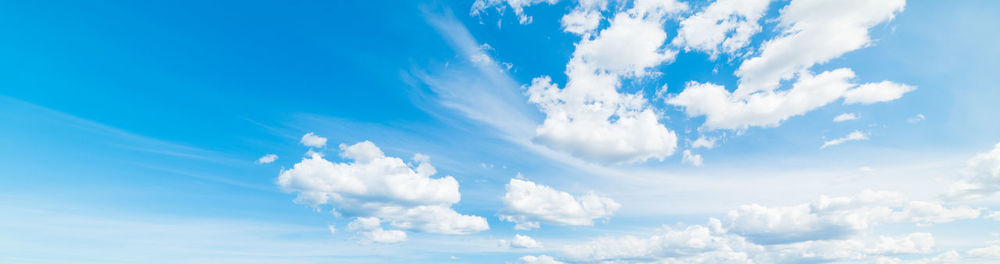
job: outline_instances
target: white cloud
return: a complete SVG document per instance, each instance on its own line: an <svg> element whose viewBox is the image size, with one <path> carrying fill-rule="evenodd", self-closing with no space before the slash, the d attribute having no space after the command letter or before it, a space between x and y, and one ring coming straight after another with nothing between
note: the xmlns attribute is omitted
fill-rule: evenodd
<svg viewBox="0 0 1000 264"><path fill-rule="evenodd" d="M558 225L585 226L593 225L593 219L608 218L621 206L611 199L591 193L575 197L567 193L556 190L548 186L537 184L527 180L511 179L506 188L506 193L502 199L505 207L499 214L502 220L516 223L515 229L526 230L540 227L540 222L544 222Z"/></svg>
<svg viewBox="0 0 1000 264"><path fill-rule="evenodd" d="M563 262L558 261L552 257L545 255L541 255L537 256L525 256L520 258L517 263L522 264L563 264Z"/></svg>
<svg viewBox="0 0 1000 264"><path fill-rule="evenodd" d="M969 179L964 179L952 184L947 191L946 196L952 199L970 199L990 197L1000 194L1000 142L990 151L978 154L967 162L967 167L973 175Z"/></svg>
<svg viewBox="0 0 1000 264"><path fill-rule="evenodd" d="M715 147L715 144L716 138L709 138L707 137L702 135L692 143L691 148L695 149L700 148L702 148L711 149Z"/></svg>
<svg viewBox="0 0 1000 264"><path fill-rule="evenodd" d="M987 247L977 248L966 251L966 254L970 256L970 257L981 258L1000 259L1000 245L992 245Z"/></svg>
<svg viewBox="0 0 1000 264"><path fill-rule="evenodd" d="M911 223L919 226L978 217L978 211L967 207L945 208L934 202L911 201L897 193L866 190L852 197L822 197L812 203L785 207L767 207L756 205L746 205L730 212L724 221L711 218L706 225L691 225L684 228L663 227L647 237L627 236L594 238L588 242L566 245L561 252L568 259L582 262L627 263L815 263L831 262L898 263L894 256L927 254L933 251L936 241L931 233L917 232L899 236L871 235L870 231L874 226L893 223ZM915 263L926 263L959 259L958 253L947 253Z"/></svg>
<svg viewBox="0 0 1000 264"><path fill-rule="evenodd" d="M903 237L880 236L878 243L874 247L868 248L872 253L881 254L914 254L929 253L932 249L934 245L934 239L931 233L913 233Z"/></svg>
<svg viewBox="0 0 1000 264"><path fill-rule="evenodd" d="M661 1L636 1L632 8L615 14L609 26L595 35L585 34L577 45L572 57L566 67L568 82L563 89L551 83L551 78L546 76L535 78L528 89L529 101L537 105L546 115L546 119L536 130L536 141L553 149L565 152L587 160L605 163L624 163L641 162L650 159L662 159L673 154L677 144L677 135L658 122L659 117L641 94L618 93L622 78L638 78L651 75L650 68L672 60L677 52L662 48L667 37L662 24L666 16L688 8L683 2Z"/></svg>
<svg viewBox="0 0 1000 264"><path fill-rule="evenodd" d="M833 122L842 122L846 121L857 120L858 116L854 113L844 113L837 116L833 119Z"/></svg>
<svg viewBox="0 0 1000 264"><path fill-rule="evenodd" d="M336 234L336 230L337 230L335 226L331 225L328 225L328 229L331 234Z"/></svg>
<svg viewBox="0 0 1000 264"><path fill-rule="evenodd" d="M703 165L703 161L701 155L697 154L692 154L690 150L684 150L683 153L682 159L682 163L691 164L689 165L697 166L701 166Z"/></svg>
<svg viewBox="0 0 1000 264"><path fill-rule="evenodd" d="M585 94L595 92L590 88L577 88L577 86L595 85L596 83L575 79L566 89L561 89L550 83L548 76L535 79L529 89L530 101L537 104L547 116L543 124L536 129L536 141L553 149L567 152L583 159L607 163L619 163L640 162L653 158L661 160L674 152L677 142L676 134L658 122L658 117L652 109L646 107L646 101L639 95L618 94L614 89L615 84L609 84L611 89L604 94L610 97L589 103L587 101L597 99ZM598 78L604 81L615 81L605 78ZM579 85L573 85L573 82L583 82Z"/></svg>
<svg viewBox="0 0 1000 264"><path fill-rule="evenodd" d="M258 159L257 162L259 164L268 164L273 162L277 160L278 158L279 157L275 154L266 154Z"/></svg>
<svg viewBox="0 0 1000 264"><path fill-rule="evenodd" d="M915 124L925 120L925 116L922 114L919 114L907 119L907 122L913 124Z"/></svg>
<svg viewBox="0 0 1000 264"><path fill-rule="evenodd" d="M565 31L568 32L581 35L592 32L597 29L603 17L600 11L596 10L591 10L577 9L562 17L561 23Z"/></svg>
<svg viewBox="0 0 1000 264"><path fill-rule="evenodd" d="M739 251L755 251L760 250L760 246L754 245L739 237L723 233L718 220L712 219L708 226L693 225L679 230L666 226L649 237L641 238L633 236L613 237L602 237L580 244L566 246L563 250L563 254L570 259L588 262L623 260L647 260L663 259L670 263L696 263L698 259L713 259L705 263L747 263L747 255ZM680 258L676 256L685 256Z"/></svg>
<svg viewBox="0 0 1000 264"><path fill-rule="evenodd" d="M866 0L831 0L815 1L793 0L781 10L781 14L778 21L783 33L761 45L760 55L743 62L736 74L740 77L740 84L735 94L741 97L757 91L773 90L778 87L779 81L791 79L795 74L806 70L819 63L823 63L846 53L869 45L870 40L867 29L891 19L905 7L905 0L870 1Z"/></svg>
<svg viewBox="0 0 1000 264"><path fill-rule="evenodd" d="M888 81L885 81L877 83L868 83L859 86L846 92L844 96L844 104L870 104L880 102L885 102L895 100L901 98L903 94L915 90L915 87L908 85L900 84Z"/></svg>
<svg viewBox="0 0 1000 264"><path fill-rule="evenodd" d="M692 82L679 94L667 100L669 104L681 106L689 117L706 116L704 127L708 129L744 129L751 126L767 127L776 126L788 118L806 113L850 94L850 103L858 103L891 100L894 91L906 86L889 83L867 84L855 89L850 80L854 78L854 73L846 67L814 75L809 71L813 66L869 45L868 29L893 18L906 5L904 0L875 1L859 0L841 1L837 0L812 1L794 0L782 9L778 22L781 34L761 45L758 56L745 60L736 72L740 83L734 92L728 92L724 87L713 84ZM782 80L795 80L789 89L777 90ZM874 89L886 87L893 89Z"/></svg>
<svg viewBox="0 0 1000 264"><path fill-rule="evenodd" d="M894 256L930 253L935 243L932 235L928 233L913 233L903 236L880 236L876 239L861 238L855 239L821 240L811 240L785 244L765 245L755 244L737 235L727 233L718 227L718 221L713 219L708 226L694 225L681 230L665 227L647 238L639 238L632 236L597 238L585 243L566 246L562 252L567 258L584 262L604 262L617 263L622 260L640 260L651 263L806 263L851 260L873 260L886 255Z"/></svg>
<svg viewBox="0 0 1000 264"><path fill-rule="evenodd" d="M967 207L946 208L939 203L923 201L909 201L900 194L892 192L865 190L857 195L848 197L831 197L823 196L818 200L811 203L784 207L767 207L754 204L741 206L737 209L729 212L725 220L727 230L746 237L758 243L771 244L823 239L836 239L867 229L871 226L888 223L914 223L922 225L951 222L962 219L972 219L979 216L980 210Z"/></svg>
<svg viewBox="0 0 1000 264"><path fill-rule="evenodd" d="M868 135L860 131L853 131L845 137L833 139L825 142L819 149L823 149L828 147L838 145L849 141L868 140Z"/></svg>
<svg viewBox="0 0 1000 264"><path fill-rule="evenodd" d="M316 154L305 158L290 169L283 170L276 181L284 192L298 192L295 202L316 206L329 204L339 212L359 217L371 217L387 222L395 228L447 234L469 234L489 229L485 218L459 214L449 207L461 200L457 182L453 177L429 178L437 172L425 155L417 154L414 158L415 166L410 166L401 159L387 156L371 142L365 141L350 146L342 144L340 156L351 161L347 163L333 163ZM385 231L372 234L398 237L395 232Z"/></svg>
<svg viewBox="0 0 1000 264"><path fill-rule="evenodd" d="M683 107L687 117L707 116L703 126L709 129L744 129L750 126L776 126L781 122L791 117L801 115L839 99L843 93L854 85L848 81L854 77L854 73L849 69L841 68L814 76L803 73L791 89L779 91L765 91L752 94L745 97L738 96L728 91L722 86L710 83L689 82L682 92L667 99L667 103Z"/></svg>
<svg viewBox="0 0 1000 264"><path fill-rule="evenodd" d="M908 235L899 237L881 236L876 240L862 238L856 239L822 240L814 240L785 244L767 246L766 251L754 257L764 263L789 263L832 262L854 260L860 260L869 262L885 255L908 255L929 253L932 249L934 242L933 236L928 233L913 233Z"/></svg>
<svg viewBox="0 0 1000 264"><path fill-rule="evenodd" d="M765 13L771 0L719 0L712 3L703 10L681 21L677 36L672 43L688 50L696 50L708 53L713 57L720 53L734 54L748 44L751 36L759 32L761 28L757 22Z"/></svg>
<svg viewBox="0 0 1000 264"><path fill-rule="evenodd" d="M661 48L668 35L664 32L661 18L665 15L679 11L679 9L668 9L682 7L648 5L650 6L637 6L629 11L616 14L610 23L610 27L603 29L595 38L585 38L578 43L567 69L570 77L576 77L582 75L593 75L593 71L612 74L618 76L643 76L648 74L647 69L665 62L673 60L676 52ZM640 8L647 9L642 12Z"/></svg>
<svg viewBox="0 0 1000 264"><path fill-rule="evenodd" d="M510 241L505 241L501 240L501 243L513 248L541 248L542 244L536 241L530 237L525 235L515 234L515 238Z"/></svg>
<svg viewBox="0 0 1000 264"><path fill-rule="evenodd" d="M497 8L498 10L502 10L509 6L514 12L517 17L520 24L530 24L532 21L532 17L524 14L524 8L533 5L542 3L555 4L558 0L476 0L473 4L470 11L470 15L477 16L488 8Z"/></svg>
<svg viewBox="0 0 1000 264"><path fill-rule="evenodd" d="M312 132L310 132L301 137L300 143L306 146L316 148L322 148L326 145L327 139L323 137L316 135Z"/></svg>
<svg viewBox="0 0 1000 264"><path fill-rule="evenodd" d="M398 230L384 230L378 217L359 217L349 223L347 229L353 231L359 231L359 234L363 236L364 241L368 242L385 243L396 243L405 241L408 238L405 232Z"/></svg>

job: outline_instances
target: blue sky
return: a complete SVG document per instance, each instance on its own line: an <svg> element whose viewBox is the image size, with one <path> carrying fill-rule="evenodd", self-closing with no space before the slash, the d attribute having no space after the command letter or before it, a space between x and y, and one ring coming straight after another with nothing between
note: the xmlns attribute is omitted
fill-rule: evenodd
<svg viewBox="0 0 1000 264"><path fill-rule="evenodd" d="M99 5L67 1L19 1L0 4L0 168L0 263L959 263L1000 262L1000 137L998 76L1000 3L989 1L650 1L469 0L392 3L301 1L276 3L252 1L115 1Z"/></svg>

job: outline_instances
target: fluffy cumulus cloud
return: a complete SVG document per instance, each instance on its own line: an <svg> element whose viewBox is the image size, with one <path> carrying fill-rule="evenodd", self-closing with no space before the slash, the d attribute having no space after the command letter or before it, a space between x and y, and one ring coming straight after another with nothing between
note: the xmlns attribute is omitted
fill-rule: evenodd
<svg viewBox="0 0 1000 264"><path fill-rule="evenodd" d="M763 43L757 55L742 62L736 73L739 78L739 84L735 91L730 92L720 85L692 82L679 94L667 100L669 104L683 107L688 116L706 116L704 127L708 129L744 129L751 126L774 126L791 117L801 115L842 98L848 103L872 103L898 99L904 92L912 91L914 87L886 81L860 85L853 84L854 72L847 68L836 69L816 74L809 72L812 67L866 46L871 42L868 32L869 28L892 19L906 5L904 0L877 1L855 0L844 1L832 0L816 1L794 0L782 9L777 23L782 32L776 37ZM792 80L791 88L779 89L781 81Z"/></svg>
<svg viewBox="0 0 1000 264"><path fill-rule="evenodd" d="M812 203L785 207L768 207L757 205L742 206L730 212L724 220L710 219L706 225L692 225L682 228L666 226L647 236L600 237L583 243L566 245L561 255L568 260L585 262L698 263L804 263L850 261L868 262L893 261L900 255L921 255L932 253L935 243L933 234L920 232L890 236L882 235L876 236L867 231L880 224L905 223L925 225L978 217L979 210L964 207L946 208L936 202L912 201L897 193L866 190L854 196L822 197ZM956 253L947 253L925 261L957 259Z"/></svg>
<svg viewBox="0 0 1000 264"><path fill-rule="evenodd" d="M691 143L691 147L694 148L702 148L711 149L715 147L716 142L716 138L712 138L704 136L701 136Z"/></svg>
<svg viewBox="0 0 1000 264"><path fill-rule="evenodd" d="M259 164L268 164L273 162L277 160L278 158L279 157L275 154L266 154L258 159L256 162Z"/></svg>
<svg viewBox="0 0 1000 264"><path fill-rule="evenodd" d="M667 16L686 9L687 5L674 1L636 1L630 9L617 12L611 20L609 26L594 34L584 34L566 68L568 83L560 89L548 76L536 77L528 88L529 101L537 105L547 117L536 130L536 141L551 148L569 153L587 160L605 163L623 163L640 162L650 159L662 159L674 153L677 143L676 135L659 122L659 116L640 93L632 94L618 92L623 78L640 78L651 75L650 68L673 60L676 53L663 47L667 37L663 24ZM568 16L567 20L579 20ZM569 16L578 16L572 12Z"/></svg>
<svg viewBox="0 0 1000 264"><path fill-rule="evenodd" d="M859 118L857 114L853 113L843 113L834 117L833 122L838 122L836 123L854 120L856 120Z"/></svg>
<svg viewBox="0 0 1000 264"><path fill-rule="evenodd" d="M306 157L290 169L283 170L276 181L283 191L297 193L296 202L313 206L330 205L339 213L358 217L353 229L371 234L369 240L377 242L400 240L399 232L376 229L374 219L386 223L393 228L447 234L469 234L489 229L485 218L460 214L449 207L460 201L459 184L452 176L431 178L436 172L426 155L415 154L413 167L397 157L388 157L373 143L366 141L352 145L340 145L340 157L350 161L342 163L332 162L315 153Z"/></svg>
<svg viewBox="0 0 1000 264"><path fill-rule="evenodd" d="M689 150L684 150L682 154L682 163L689 164L695 166L702 166L703 164L703 160L700 154L694 154Z"/></svg>
<svg viewBox="0 0 1000 264"><path fill-rule="evenodd" d="M562 17L561 21L564 31L581 35L592 32L597 29L604 16L597 10L577 9Z"/></svg>
<svg viewBox="0 0 1000 264"><path fill-rule="evenodd" d="M515 223L515 229L524 230L540 227L541 222L559 225L580 226L586 226L593 225L594 219L609 218L615 211L619 209L620 205L611 199L591 193L579 196L574 196L566 192L556 190L548 186L537 184L528 180L516 179L511 179L506 188L506 192L502 199L505 207L499 214L501 220Z"/></svg>
<svg viewBox="0 0 1000 264"><path fill-rule="evenodd" d="M528 236L519 234L515 234L515 236L511 241L502 240L500 241L502 245L508 246L512 248L541 248L543 245L532 238Z"/></svg>
<svg viewBox="0 0 1000 264"><path fill-rule="evenodd" d="M946 194L947 197L953 199L972 199L990 197L996 197L1000 192L1000 143L997 143L992 150L978 154L967 162L967 168L973 174L969 178L960 180L952 184Z"/></svg>
<svg viewBox="0 0 1000 264"><path fill-rule="evenodd" d="M749 44L750 37L762 30L758 22L765 13L771 0L719 0L710 4L703 10L681 21L677 36L672 43L688 50L698 50L714 56L720 53L734 54Z"/></svg>
<svg viewBox="0 0 1000 264"><path fill-rule="evenodd" d="M860 131L854 131L843 137L834 139L826 141L821 145L820 149L823 149L832 146L838 145L846 142L851 141L867 140L869 136L865 133Z"/></svg>
<svg viewBox="0 0 1000 264"><path fill-rule="evenodd" d="M317 135L312 132L306 133L308 134L303 135L300 141L302 145L314 148L321 148L325 147L327 140L326 138Z"/></svg>
<svg viewBox="0 0 1000 264"><path fill-rule="evenodd" d="M849 91L844 95L844 104L868 104L891 101L901 98L906 93L915 90L915 87L903 84L894 83L889 81L884 81L876 83L870 83L861 85L856 88Z"/></svg>

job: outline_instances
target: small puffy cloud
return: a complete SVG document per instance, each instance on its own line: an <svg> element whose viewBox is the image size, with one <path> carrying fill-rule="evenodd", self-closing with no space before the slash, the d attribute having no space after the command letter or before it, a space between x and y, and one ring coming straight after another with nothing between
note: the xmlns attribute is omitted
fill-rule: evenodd
<svg viewBox="0 0 1000 264"><path fill-rule="evenodd" d="M273 162L277 160L278 158L279 157L275 154L266 154L258 159L256 162L259 164L268 164Z"/></svg>
<svg viewBox="0 0 1000 264"><path fill-rule="evenodd" d="M513 240L507 241L501 240L501 244L507 245L512 248L541 248L543 245L530 237L525 235L516 234Z"/></svg>
<svg viewBox="0 0 1000 264"><path fill-rule="evenodd" d="M986 247L971 249L965 252L967 255L974 258L980 258L995 259L1000 260L1000 245L992 245Z"/></svg>
<svg viewBox="0 0 1000 264"><path fill-rule="evenodd" d="M844 113L834 117L833 122L842 122L846 121L857 120L858 116L854 113Z"/></svg>
<svg viewBox="0 0 1000 264"><path fill-rule="evenodd" d="M598 28L603 17L600 11L596 10L591 10L577 9L562 17L561 23L565 31L568 32L581 35L587 33L592 32Z"/></svg>
<svg viewBox="0 0 1000 264"><path fill-rule="evenodd" d="M518 259L517 263L520 264L563 264L564 262L557 261L557 260L550 256L544 255L540 255L538 256L525 256Z"/></svg>
<svg viewBox="0 0 1000 264"><path fill-rule="evenodd" d="M819 149L823 149L828 147L838 145L849 141L868 140L868 135L860 131L854 131L849 134L843 137L834 139L825 142Z"/></svg>
<svg viewBox="0 0 1000 264"><path fill-rule="evenodd" d="M1000 194L1000 142L990 151L978 154L967 162L967 167L973 175L969 179L964 179L950 185L948 190L945 196L952 199L971 199L989 197L993 197Z"/></svg>
<svg viewBox="0 0 1000 264"><path fill-rule="evenodd" d="M609 198L599 196L593 193L577 196L526 180L512 179L506 186L506 192L502 200L505 207L499 214L501 220L515 223L515 229L524 230L540 227L540 222L559 225L580 226L586 226L593 225L593 219L609 218L621 205Z"/></svg>
<svg viewBox="0 0 1000 264"><path fill-rule="evenodd" d="M760 31L761 27L757 22L765 13L771 0L718 0L710 4L703 10L681 21L677 37L672 41L673 45L681 46L688 50L696 50L708 53L714 57L720 53L734 54L748 44L750 37Z"/></svg>
<svg viewBox="0 0 1000 264"><path fill-rule="evenodd" d="M437 172L426 155L417 154L414 158L414 166L410 166L401 159L387 156L369 140L352 145L340 144L340 156L351 162L335 163L315 154L304 158L290 169L282 170L276 182L283 191L297 193L296 202L313 206L330 205L340 214L367 219L357 223L354 229L369 232L373 241L400 237L396 231L377 231L369 228L373 219L386 222L394 228L446 234L469 234L489 229L485 219L479 216L463 215L449 207L461 199L457 182L453 177L430 178Z"/></svg>
<svg viewBox="0 0 1000 264"><path fill-rule="evenodd" d="M323 137L317 135L310 131L301 138L300 143L306 146L314 148L322 148L326 145L327 139Z"/></svg>
<svg viewBox="0 0 1000 264"><path fill-rule="evenodd" d="M900 84L888 81L885 81L877 83L868 83L859 86L846 92L844 96L844 104L868 104L891 101L901 98L903 94L915 90L915 87L908 85Z"/></svg>
<svg viewBox="0 0 1000 264"><path fill-rule="evenodd" d="M384 230L378 217L359 217L349 223L347 229L353 231L358 231L363 237L363 241L379 243L396 243L405 241L408 238L405 232L398 230Z"/></svg>
<svg viewBox="0 0 1000 264"><path fill-rule="evenodd" d="M335 226L331 225L328 225L328 229L331 234L336 234L336 230L337 230Z"/></svg>
<svg viewBox="0 0 1000 264"><path fill-rule="evenodd" d="M915 124L923 121L924 119L925 121L925 116L922 114L918 114L914 116L907 119L907 122L911 124Z"/></svg>
<svg viewBox="0 0 1000 264"><path fill-rule="evenodd" d="M692 149L702 148L711 149L715 147L715 143L716 139L714 138L709 138L705 136L701 136L693 142L691 146Z"/></svg>
<svg viewBox="0 0 1000 264"><path fill-rule="evenodd" d="M701 155L697 154L692 154L690 150L684 150L683 152L682 159L682 163L689 164L695 166L701 166L703 165L703 161Z"/></svg>

